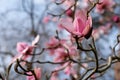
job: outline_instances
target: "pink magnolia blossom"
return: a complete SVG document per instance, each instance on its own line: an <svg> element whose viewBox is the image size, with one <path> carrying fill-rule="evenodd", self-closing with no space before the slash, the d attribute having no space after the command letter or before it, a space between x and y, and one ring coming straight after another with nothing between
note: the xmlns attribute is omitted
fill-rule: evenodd
<svg viewBox="0 0 120 80"><path fill-rule="evenodd" d="M100 4L97 4L96 8L96 12L100 13L104 13L105 10L107 10L111 11L113 6L115 5L115 2L112 0L100 0Z"/></svg>
<svg viewBox="0 0 120 80"><path fill-rule="evenodd" d="M41 68L35 68L34 71L37 78L37 80L42 80L40 79L41 77ZM36 80L34 76L27 76L27 80ZM32 73L27 73L30 74Z"/></svg>
<svg viewBox="0 0 120 80"><path fill-rule="evenodd" d="M54 47L58 45L59 44L59 40L54 37L52 37L48 43L45 45L48 47Z"/></svg>
<svg viewBox="0 0 120 80"><path fill-rule="evenodd" d="M18 42L17 45L17 49L16 47L18 54L12 59L11 63L14 63L12 62L16 61L16 59L21 59L25 60L30 57L31 53L32 55L33 49L37 46L35 45L39 42L40 36L38 34L35 39L32 41L32 45L30 45L25 42Z"/></svg>
<svg viewBox="0 0 120 80"><path fill-rule="evenodd" d="M34 46L31 46L24 42L20 42L18 43L17 44L17 52L20 54L17 54L12 60L12 64L15 60L16 62L16 59L21 59L22 57L23 60L27 59L30 55L30 53L31 55L34 48Z"/></svg>
<svg viewBox="0 0 120 80"><path fill-rule="evenodd" d="M66 53L64 48L59 48L57 49L56 49L55 53L56 55L54 59L55 62L61 62L65 60L68 55Z"/></svg>
<svg viewBox="0 0 120 80"><path fill-rule="evenodd" d="M78 55L77 48L77 47L70 43L67 43L63 45L68 51L70 56L74 56L74 57Z"/></svg>
<svg viewBox="0 0 120 80"><path fill-rule="evenodd" d="M21 56L22 54L23 56L22 60L23 59L24 59L28 58L31 53L32 55L32 52L34 48L34 46L31 46L24 42L20 42L18 43L17 44L17 50Z"/></svg>
<svg viewBox="0 0 120 80"><path fill-rule="evenodd" d="M78 37L82 37L89 38L90 35L92 31L92 18L89 16L88 18L87 15L86 11L80 10L81 11L77 11L75 15L75 18L72 24L72 20L67 20L69 19L65 20L67 19L62 19L59 26L65 29L73 35L77 35Z"/></svg>
<svg viewBox="0 0 120 80"><path fill-rule="evenodd" d="M71 56L71 57L75 58L75 56L77 56L78 55L77 48L74 46L73 45L70 45L70 43L67 44L67 43L62 45L62 46L64 46L64 47L60 47L54 50L54 54L55 54L54 60L55 62L61 62L64 61L67 57ZM66 50L66 49L68 49ZM68 50L68 51L67 50ZM69 55L68 55L69 54Z"/></svg>
<svg viewBox="0 0 120 80"><path fill-rule="evenodd" d="M67 41L65 39L61 39L60 41L54 37L52 37L48 43L45 45L49 48L50 47L55 47L60 44L63 44Z"/></svg>
<svg viewBox="0 0 120 80"><path fill-rule="evenodd" d="M65 39L61 39L60 41L54 37L52 37L49 42L46 43L46 45L49 50L51 55L54 55L56 48L62 47L61 46L61 44L65 44L66 40Z"/></svg>

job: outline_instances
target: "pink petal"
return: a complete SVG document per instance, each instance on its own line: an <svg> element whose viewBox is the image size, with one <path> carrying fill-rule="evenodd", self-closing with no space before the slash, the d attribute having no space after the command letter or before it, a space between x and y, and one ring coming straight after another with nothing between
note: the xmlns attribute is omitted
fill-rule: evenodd
<svg viewBox="0 0 120 80"><path fill-rule="evenodd" d="M73 24L74 24L75 31L79 33L82 33L85 27L85 25L82 21L80 17L76 17Z"/></svg>
<svg viewBox="0 0 120 80"><path fill-rule="evenodd" d="M40 80L41 76L41 68L35 68L34 71L38 80ZM27 80L35 80L34 76L27 76ZM28 72L28 74L31 74L31 72Z"/></svg>
<svg viewBox="0 0 120 80"><path fill-rule="evenodd" d="M23 53L22 52L26 47L28 47L28 44L24 42L21 42L17 43L17 50L19 53Z"/></svg>
<svg viewBox="0 0 120 80"><path fill-rule="evenodd" d="M67 30L68 32L73 33L74 29L73 25L72 20L68 19L61 19L59 25L59 27Z"/></svg>
<svg viewBox="0 0 120 80"><path fill-rule="evenodd" d="M92 21L91 17L89 17L86 23L86 26L82 33L84 36L88 34L92 27Z"/></svg>

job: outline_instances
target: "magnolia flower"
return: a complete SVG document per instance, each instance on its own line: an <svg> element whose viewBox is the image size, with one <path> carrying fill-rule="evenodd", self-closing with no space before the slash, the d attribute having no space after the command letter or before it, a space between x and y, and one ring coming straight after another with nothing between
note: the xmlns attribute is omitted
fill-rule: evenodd
<svg viewBox="0 0 120 80"><path fill-rule="evenodd" d="M52 37L49 42L48 41L46 45L49 49L49 47L55 47L59 44L59 40L54 37Z"/></svg>
<svg viewBox="0 0 120 80"><path fill-rule="evenodd" d="M64 39L59 40L54 37L52 37L49 42L46 43L46 45L49 51L50 51L50 55L54 55L56 48L62 47L61 46L61 44L65 44L66 40Z"/></svg>
<svg viewBox="0 0 120 80"><path fill-rule="evenodd" d="M73 35L77 35L78 37L82 37L89 38L91 34L92 30L92 19L89 15L89 17L87 17L87 13L85 11L82 10L78 11L77 11L75 15L75 18L72 24L72 20L64 19L63 18L60 22L60 25L59 26L65 29Z"/></svg>
<svg viewBox="0 0 120 80"><path fill-rule="evenodd" d="M37 80L40 80L41 76L41 68L35 68L34 71L36 76ZM35 76L31 75L33 76L27 76L27 80L36 80L35 77ZM27 74L31 74L33 73L29 73Z"/></svg>
<svg viewBox="0 0 120 80"><path fill-rule="evenodd" d="M55 62L61 62L65 60L65 59L68 55L66 53L64 48L60 48L56 49L55 53L56 55L54 59Z"/></svg>
<svg viewBox="0 0 120 80"><path fill-rule="evenodd" d="M17 45L17 49L16 47L18 54L13 58L11 63L14 63L12 62L16 61L16 59L21 59L26 60L29 56L30 58L31 53L32 55L33 50L36 46L36 45L38 42L40 38L40 36L38 34L35 39L32 41L32 45L30 45L25 42L18 42Z"/></svg>
<svg viewBox="0 0 120 80"><path fill-rule="evenodd" d="M105 10L107 10L111 11L113 6L115 5L115 2L112 0L100 0L100 4L97 4L96 8L96 12L100 13L104 13Z"/></svg>
<svg viewBox="0 0 120 80"><path fill-rule="evenodd" d="M23 59L24 59L28 58L31 53L32 55L32 52L34 48L34 46L31 46L24 42L21 42L17 43L17 52L21 54L22 56L23 54Z"/></svg>

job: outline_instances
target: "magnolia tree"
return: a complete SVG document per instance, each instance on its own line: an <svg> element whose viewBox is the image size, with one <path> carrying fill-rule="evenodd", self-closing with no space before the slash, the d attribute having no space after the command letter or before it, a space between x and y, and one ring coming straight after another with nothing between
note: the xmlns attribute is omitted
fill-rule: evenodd
<svg viewBox="0 0 120 80"><path fill-rule="evenodd" d="M110 31L114 26L115 26L119 27L116 29L119 29L120 23L120 14L116 13L115 8L119 8L119 4L113 0L52 0L51 3L53 4L49 4L50 8L48 6L48 16L46 16L43 20L43 21L46 25L49 21L53 21L57 30L55 36L51 36L51 37L47 43L43 43L46 45L40 50L42 51L35 51L42 45L38 42L41 38L38 34L33 41L29 44L26 42L18 42L16 48L18 53L17 54L10 62L5 73L5 76L0 75L1 80L9 80L9 77L12 75L11 70L13 66L14 71L18 74L26 76L26 80L80 80L93 80L105 74L108 69L112 66L112 64L116 63L120 61L119 53L119 49L120 35L116 36L116 41L112 47L108 47L111 49L111 54L106 58L102 57L101 51L99 50L99 46L96 45L97 41L101 38L102 35L108 35ZM46 60L42 60L37 58L36 60L30 60L32 59L42 55L42 54L46 54L50 59ZM48 68L46 71L43 67L39 67L43 65ZM51 10L51 5L54 5L54 9ZM120 79L116 76L116 80ZM104 55L107 52L105 51ZM67 35L64 37L62 36Z"/></svg>

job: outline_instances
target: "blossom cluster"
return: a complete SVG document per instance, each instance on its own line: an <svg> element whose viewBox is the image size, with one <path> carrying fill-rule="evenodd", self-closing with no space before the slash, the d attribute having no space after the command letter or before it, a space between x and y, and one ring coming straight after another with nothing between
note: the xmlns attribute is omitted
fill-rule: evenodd
<svg viewBox="0 0 120 80"><path fill-rule="evenodd" d="M30 45L25 42L18 42L17 45L17 50L18 54L13 58L11 63L10 64L10 65L16 63L18 64L16 65L23 68L21 68L24 72L22 73L27 76L26 79L29 80L42 80L42 72L43 72L42 68L38 67L34 67L28 66L28 65L36 63L41 63L39 64L48 63L57 65L52 69L50 70L51 72L52 73L48 76L47 77L48 80L59 80L60 78L59 76L60 72L61 72L67 76L68 76L73 80L86 80L89 78L95 78L92 76L96 76L95 73L98 73L107 70L109 64L103 65L103 67L102 69L99 65L99 59L97 54L97 50L95 45L95 41L99 40L99 39L102 35L106 35L109 34L109 33L115 23L116 24L119 26L120 26L120 16L114 13L113 9L114 9L116 3L112 0L95 0L97 1L91 0L52 0L52 2L57 4L58 5L62 5L65 9L62 14L57 15L53 14L47 16L43 19L43 23L47 24L50 20L58 23L57 26L56 36L52 36L46 44L45 42L45 48L44 47L40 54L35 54L35 51L37 47L38 49L39 38L41 37L37 36L33 41L31 45ZM36 55L40 55L42 54L45 49L47 51L45 52L49 54L47 55L52 57L52 62L50 61L42 62L38 61L34 62L30 62L29 59L30 58L34 57ZM96 66L92 66L95 67L92 73L87 77L86 78L84 73L82 79L80 74L82 70L82 69L87 70L89 69L89 62L95 62ZM96 21L98 20L97 25L97 27L95 27L95 21L93 21L94 17L89 13L93 11L94 9L95 14L98 14L104 17L97 18ZM59 34L60 31L65 31L70 34L65 39L60 37ZM90 46L82 45L83 44L85 40L91 40L92 37L93 41L88 44ZM92 58L86 55L89 55L88 52L93 52L95 57L95 59L90 59ZM59 16L59 19L56 20L55 17L53 21L53 16ZM85 57L83 63L82 61L83 57L82 53L83 54L88 57ZM80 7L81 2L83 3L82 8ZM17 73L21 73L22 72L16 71ZM27 66L27 69L22 67L24 67ZM108 13L112 13L108 15L107 16ZM24 64L20 64L20 62L22 63ZM106 65L108 66L106 69ZM105 66L105 70L104 68Z"/></svg>

